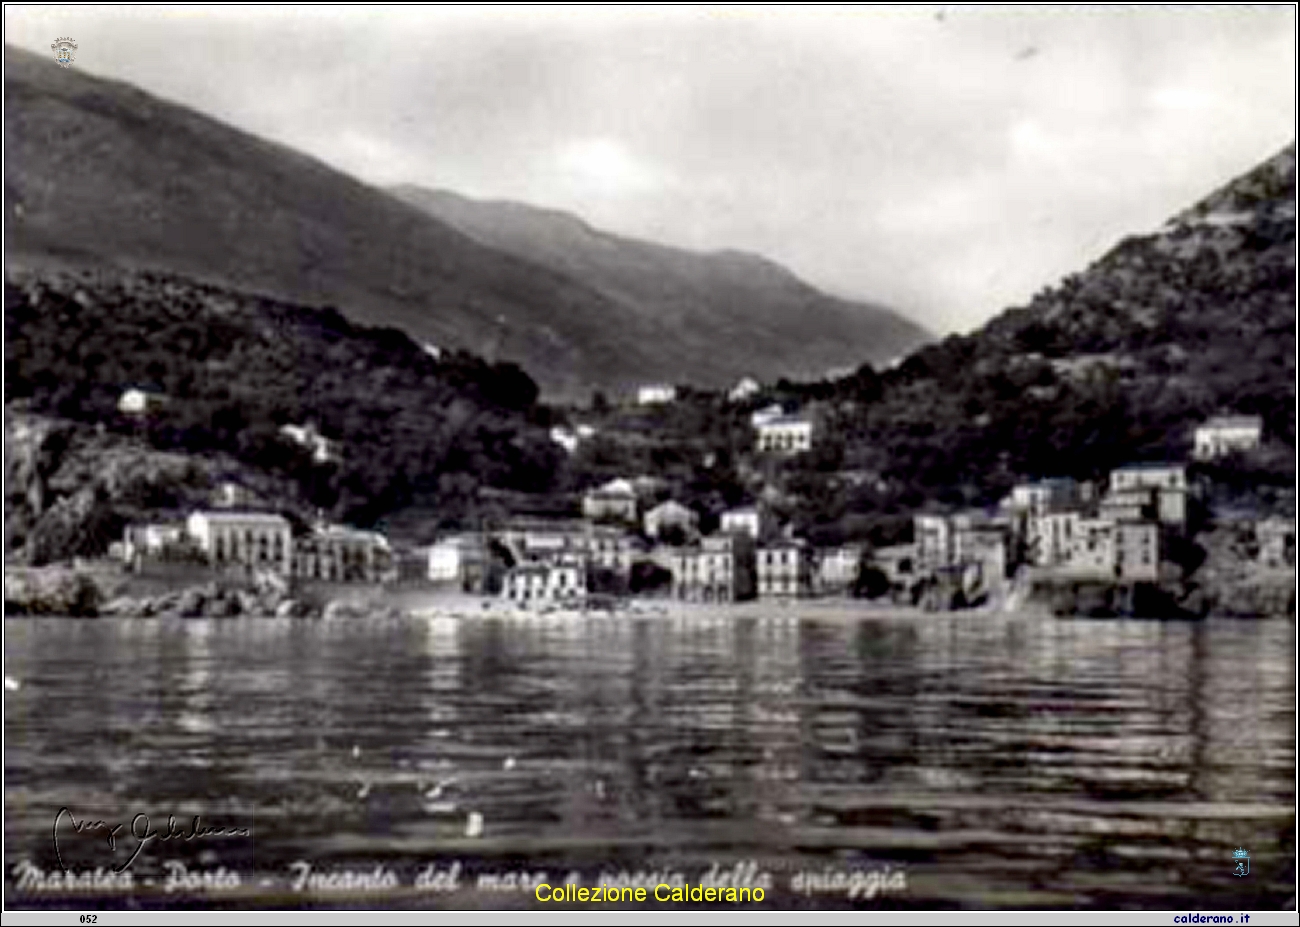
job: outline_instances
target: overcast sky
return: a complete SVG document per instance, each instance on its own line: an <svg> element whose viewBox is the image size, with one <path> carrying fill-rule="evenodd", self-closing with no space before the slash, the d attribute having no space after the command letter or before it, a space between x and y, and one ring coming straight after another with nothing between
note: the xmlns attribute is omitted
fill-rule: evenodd
<svg viewBox="0 0 1300 927"><path fill-rule="evenodd" d="M76 69L122 79L300 149L376 185L409 182L572 210L602 228L698 249L737 248L764 253L829 291L891 304L939 332L967 330L1097 257L1124 234L1146 231L1295 138L1295 22L1290 7L1090 9L890 8L528 9L214 9L9 7L5 9L6 41L47 54L56 37L77 40Z"/></svg>

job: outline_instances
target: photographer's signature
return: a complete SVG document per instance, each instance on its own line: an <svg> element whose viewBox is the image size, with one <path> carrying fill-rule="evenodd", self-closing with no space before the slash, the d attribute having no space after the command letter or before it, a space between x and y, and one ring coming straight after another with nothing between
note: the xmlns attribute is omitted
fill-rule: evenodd
<svg viewBox="0 0 1300 927"><path fill-rule="evenodd" d="M149 815L137 812L128 825L123 823L113 824L102 820L76 819L70 808L63 806L54 818L53 837L56 857L62 870L67 873L61 853L59 842L60 824L65 821L77 835L88 832L104 834L109 847L115 854L119 837L128 836L136 841L136 846L127 861L112 871L121 873L132 864L147 844L154 840L165 841L180 839L187 842L198 839L230 837L250 837L249 828L222 828L205 826L201 823L199 814L194 816L188 828L178 824L174 815L168 815L166 829L162 832L152 827Z"/></svg>

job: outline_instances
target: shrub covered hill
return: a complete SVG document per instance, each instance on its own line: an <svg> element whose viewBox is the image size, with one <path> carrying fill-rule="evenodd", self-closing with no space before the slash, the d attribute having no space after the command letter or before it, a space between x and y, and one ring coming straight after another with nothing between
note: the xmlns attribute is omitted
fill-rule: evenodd
<svg viewBox="0 0 1300 927"><path fill-rule="evenodd" d="M1294 488L1295 406L1295 153L1294 144L1150 234L1128 237L1085 270L1040 293L1026 306L1006 311L976 332L921 348L898 366L880 373L865 365L849 378L815 383L779 383L738 408L715 396L696 396L691 409L657 412L669 445L647 449L637 422L621 429L616 421L574 461L595 477L659 458L678 462L680 492L703 499L766 493L813 535L827 540L868 533L884 542L905 531L906 513L929 502L957 506L995 503L1017 480L1055 475L1096 478L1117 465L1141 460L1189 458L1193 425L1216 413L1237 412L1263 416L1266 447L1251 456L1204 473L1270 507ZM745 462L751 436L741 425L748 411L774 401L817 409L827 425L813 452L783 464ZM710 421L710 441L691 434L691 421ZM698 464L709 453L726 465L707 469Z"/></svg>
<svg viewBox="0 0 1300 927"><path fill-rule="evenodd" d="M538 388L526 374L511 364L490 365L466 354L445 353L437 359L399 330L356 326L334 310L306 308L173 277L108 271L12 273L5 286L5 399L32 414L95 425L99 431L123 434L159 450L206 458L228 454L250 471L279 481L293 495L275 502L309 512L317 508L362 525L411 506L431 505L451 520L468 511L481 485L544 493L558 476L558 448L547 438L547 411L536 404ZM287 425L312 426L331 443L322 458L282 429ZM127 389L139 389L154 397L143 416L119 411L119 400Z"/></svg>

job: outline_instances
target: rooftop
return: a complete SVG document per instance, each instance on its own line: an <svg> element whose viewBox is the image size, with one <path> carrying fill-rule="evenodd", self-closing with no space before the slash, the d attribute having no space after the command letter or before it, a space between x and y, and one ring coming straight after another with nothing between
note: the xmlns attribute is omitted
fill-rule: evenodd
<svg viewBox="0 0 1300 927"><path fill-rule="evenodd" d="M288 522L282 515L262 512L240 512L224 510L222 511L196 511L192 515L216 522L260 523L271 525L288 527Z"/></svg>
<svg viewBox="0 0 1300 927"><path fill-rule="evenodd" d="M1262 428L1262 418L1258 416L1238 415L1211 416L1201 427L1206 428Z"/></svg>

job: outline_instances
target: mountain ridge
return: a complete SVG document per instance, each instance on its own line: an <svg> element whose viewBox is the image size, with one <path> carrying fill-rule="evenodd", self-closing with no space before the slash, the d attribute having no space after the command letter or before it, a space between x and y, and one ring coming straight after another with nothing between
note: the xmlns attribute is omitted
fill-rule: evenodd
<svg viewBox="0 0 1300 927"><path fill-rule="evenodd" d="M338 309L359 323L400 328L421 341L521 363L551 397L586 398L592 389L624 389L646 379L696 380L716 385L730 377L753 342L756 367L795 375L821 363L820 354L805 362L800 341L774 345L760 337L763 328L726 317L717 328L733 351L717 352L700 368L676 360L682 317L667 322L631 311L582 279L482 244L418 208L287 146L249 133L120 81L100 78L6 45L6 256L14 266L70 268L100 266L178 274L199 282L307 305Z"/></svg>

